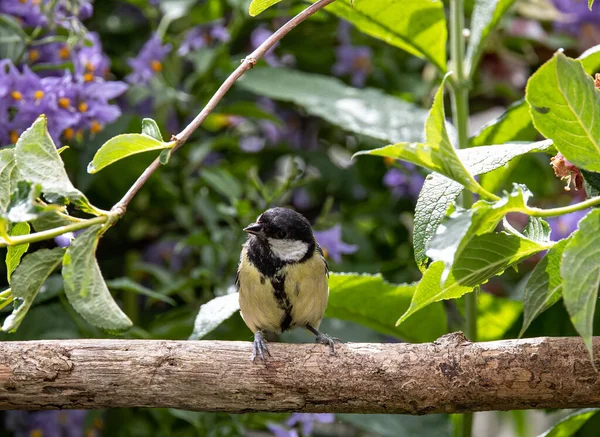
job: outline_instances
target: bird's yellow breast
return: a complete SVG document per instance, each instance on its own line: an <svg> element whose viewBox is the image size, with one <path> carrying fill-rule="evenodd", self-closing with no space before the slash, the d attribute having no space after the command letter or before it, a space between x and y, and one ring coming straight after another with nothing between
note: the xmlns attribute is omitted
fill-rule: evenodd
<svg viewBox="0 0 600 437"><path fill-rule="evenodd" d="M261 330L279 333L286 317L288 318L289 328L309 326L318 329L327 305L328 293L327 274L324 260L316 250L313 257L301 263L288 264L279 271L277 277L283 279L284 296L276 292L271 279L262 275L256 267L249 261L245 249L241 256L239 272L239 299L242 317L250 329L254 332Z"/></svg>

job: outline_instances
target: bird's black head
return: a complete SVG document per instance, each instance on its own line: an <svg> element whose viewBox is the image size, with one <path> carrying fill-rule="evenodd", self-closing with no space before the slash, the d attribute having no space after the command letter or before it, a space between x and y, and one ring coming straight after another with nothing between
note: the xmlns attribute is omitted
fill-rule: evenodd
<svg viewBox="0 0 600 437"><path fill-rule="evenodd" d="M310 224L308 220L300 214L288 208L277 207L269 209L259 216L256 222L245 228L244 231L255 235L261 239L272 240L284 240L304 242L310 244L314 242L313 232Z"/></svg>

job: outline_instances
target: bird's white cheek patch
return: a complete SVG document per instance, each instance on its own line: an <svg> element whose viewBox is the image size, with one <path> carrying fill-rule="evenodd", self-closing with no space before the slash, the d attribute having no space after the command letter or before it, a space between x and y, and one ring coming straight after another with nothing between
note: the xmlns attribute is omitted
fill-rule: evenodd
<svg viewBox="0 0 600 437"><path fill-rule="evenodd" d="M301 260L306 254L308 250L308 244L302 241L297 240L279 239L273 239L269 238L268 240L271 250L275 256L285 261L293 262Z"/></svg>

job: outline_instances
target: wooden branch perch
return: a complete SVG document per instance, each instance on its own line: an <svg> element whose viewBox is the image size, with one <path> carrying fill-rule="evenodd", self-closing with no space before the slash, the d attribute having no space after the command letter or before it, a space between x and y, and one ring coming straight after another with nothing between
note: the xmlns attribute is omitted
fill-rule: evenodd
<svg viewBox="0 0 600 437"><path fill-rule="evenodd" d="M0 409L48 409L65 408L88 409L118 407L171 407L194 410L235 412L277 411L387 413L421 414L540 408L600 407L600 374L595 372L583 343L579 337L525 339L480 343L469 343L460 332L427 344L341 344L333 357L323 345L270 344L272 357L266 364L250 361L251 342L198 341L86 340L7 342L0 343ZM600 356L600 337L594 340L596 356Z"/></svg>

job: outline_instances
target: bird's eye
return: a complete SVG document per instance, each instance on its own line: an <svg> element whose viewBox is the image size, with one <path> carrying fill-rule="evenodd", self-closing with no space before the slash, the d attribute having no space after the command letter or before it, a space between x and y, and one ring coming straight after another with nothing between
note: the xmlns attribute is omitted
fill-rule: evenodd
<svg viewBox="0 0 600 437"><path fill-rule="evenodd" d="M287 237L287 233L284 231L278 231L277 234L277 238L279 239L283 239Z"/></svg>

